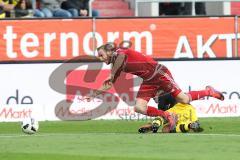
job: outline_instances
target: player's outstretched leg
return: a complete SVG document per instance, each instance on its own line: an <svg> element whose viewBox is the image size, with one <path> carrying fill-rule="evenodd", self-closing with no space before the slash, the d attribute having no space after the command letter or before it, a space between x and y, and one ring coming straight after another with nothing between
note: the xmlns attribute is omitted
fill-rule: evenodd
<svg viewBox="0 0 240 160"><path fill-rule="evenodd" d="M212 87L210 86L206 86L206 90L209 92L209 96L223 101L224 100L224 96L221 92L216 90Z"/></svg>
<svg viewBox="0 0 240 160"><path fill-rule="evenodd" d="M177 102L187 104L191 102L191 101L198 100L207 96L209 96L220 100L224 100L224 95L220 92L216 90L212 87L210 86L206 86L205 90L193 91L191 91L185 94L186 93L180 92L175 98Z"/></svg>

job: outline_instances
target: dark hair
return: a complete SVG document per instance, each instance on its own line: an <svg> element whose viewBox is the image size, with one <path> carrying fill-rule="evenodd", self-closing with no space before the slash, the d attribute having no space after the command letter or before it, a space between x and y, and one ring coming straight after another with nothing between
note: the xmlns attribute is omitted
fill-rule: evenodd
<svg viewBox="0 0 240 160"><path fill-rule="evenodd" d="M117 44L113 42L109 42L97 48L97 52L98 51L101 49L103 49L105 51L115 51L119 48L123 49L127 49L131 47L132 45L133 44L129 41L122 41L117 47ZM124 45L127 44L127 46Z"/></svg>
<svg viewBox="0 0 240 160"><path fill-rule="evenodd" d="M162 95L158 97L158 109L166 111L167 110L171 108L176 104L177 104L177 102L175 98L169 93Z"/></svg>
<svg viewBox="0 0 240 160"><path fill-rule="evenodd" d="M105 51L115 51L117 49L117 45L116 44L112 42L109 42L97 48L97 52L98 51L101 49L103 49Z"/></svg>

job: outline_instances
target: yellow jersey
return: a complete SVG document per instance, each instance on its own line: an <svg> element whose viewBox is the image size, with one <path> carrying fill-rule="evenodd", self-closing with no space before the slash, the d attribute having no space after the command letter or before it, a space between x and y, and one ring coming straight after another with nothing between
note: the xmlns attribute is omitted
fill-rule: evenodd
<svg viewBox="0 0 240 160"><path fill-rule="evenodd" d="M187 131L185 132L189 131L188 125L193 122L199 121L198 120L197 114L195 109L192 105L188 104L177 103L178 104L174 105L175 106L167 110L168 111L177 115L178 116L178 120L176 126L176 132L184 132L181 130ZM184 127L184 129L181 129L181 127Z"/></svg>

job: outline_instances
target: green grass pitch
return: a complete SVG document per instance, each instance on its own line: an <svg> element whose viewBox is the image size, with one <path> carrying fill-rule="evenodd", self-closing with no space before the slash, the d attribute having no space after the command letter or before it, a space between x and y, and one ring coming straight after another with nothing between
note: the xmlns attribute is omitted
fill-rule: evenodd
<svg viewBox="0 0 240 160"><path fill-rule="evenodd" d="M147 121L131 121L119 120L115 121L111 120L88 121L40 122L40 128L38 133L34 135L27 135L21 132L20 123L0 123L0 160L158 160L240 160L240 117L235 118L204 118L200 119L202 126L205 130L203 133L173 134L137 134L138 127Z"/></svg>

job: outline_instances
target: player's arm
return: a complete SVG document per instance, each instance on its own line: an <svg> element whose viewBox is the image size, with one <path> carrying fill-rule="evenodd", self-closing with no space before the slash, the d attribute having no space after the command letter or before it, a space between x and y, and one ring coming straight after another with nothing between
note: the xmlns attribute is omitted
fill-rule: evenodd
<svg viewBox="0 0 240 160"><path fill-rule="evenodd" d="M98 90L94 91L94 93L90 96L93 98L99 95L108 90L112 87L112 83L110 82L104 81L104 82L100 88Z"/></svg>
<svg viewBox="0 0 240 160"><path fill-rule="evenodd" d="M177 125L175 131L175 132L179 133L180 132L184 133L191 132L203 132L204 129L201 127L199 121L189 122L190 121L186 122L183 122Z"/></svg>
<svg viewBox="0 0 240 160"><path fill-rule="evenodd" d="M125 55L121 54L117 56L112 68L110 76L107 80L104 81L102 86L97 90L96 90L92 96L95 97L110 89L112 87L113 83L115 83L116 80L119 76L122 70L122 68L124 64L126 57Z"/></svg>
<svg viewBox="0 0 240 160"><path fill-rule="evenodd" d="M110 77L109 81L112 83L115 83L116 79L118 78L120 74L123 69L124 64L127 57L125 54L121 54L117 55L117 56L112 68Z"/></svg>
<svg viewBox="0 0 240 160"><path fill-rule="evenodd" d="M112 83L110 82L108 82L104 81L103 85L97 90L95 90L92 94L85 96L85 98L88 102L89 101L99 95L108 90L112 87Z"/></svg>
<svg viewBox="0 0 240 160"><path fill-rule="evenodd" d="M116 59L113 65L110 76L107 80L104 81L102 86L91 95L84 97L89 101L93 98L99 95L108 90L112 87L113 83L115 83L116 80L119 76L123 68L124 63L126 59L126 55L123 54L119 54L116 58Z"/></svg>

